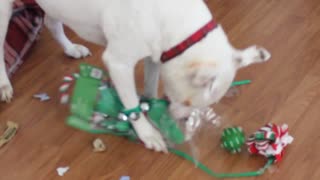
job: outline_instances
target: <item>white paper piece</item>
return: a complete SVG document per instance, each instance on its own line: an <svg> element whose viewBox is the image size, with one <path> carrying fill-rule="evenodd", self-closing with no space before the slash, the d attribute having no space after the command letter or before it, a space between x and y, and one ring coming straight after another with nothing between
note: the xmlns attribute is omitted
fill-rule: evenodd
<svg viewBox="0 0 320 180"><path fill-rule="evenodd" d="M64 174L71 168L67 166L68 167L61 167L57 168L57 172L59 176L64 176Z"/></svg>
<svg viewBox="0 0 320 180"><path fill-rule="evenodd" d="M49 97L47 93L40 93L38 94L33 95L33 97L39 99L41 102L50 100L50 95Z"/></svg>
<svg viewBox="0 0 320 180"><path fill-rule="evenodd" d="M121 179L119 180L130 180L130 176L123 176L119 178Z"/></svg>

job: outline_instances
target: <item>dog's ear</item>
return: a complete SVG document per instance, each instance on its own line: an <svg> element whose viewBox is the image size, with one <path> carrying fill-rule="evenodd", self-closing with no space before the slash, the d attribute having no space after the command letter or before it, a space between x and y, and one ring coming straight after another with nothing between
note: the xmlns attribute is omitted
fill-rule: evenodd
<svg viewBox="0 0 320 180"><path fill-rule="evenodd" d="M216 65L211 63L194 63L190 65L189 66L189 73L190 83L195 87L206 87L213 83L216 78L216 76L215 69Z"/></svg>

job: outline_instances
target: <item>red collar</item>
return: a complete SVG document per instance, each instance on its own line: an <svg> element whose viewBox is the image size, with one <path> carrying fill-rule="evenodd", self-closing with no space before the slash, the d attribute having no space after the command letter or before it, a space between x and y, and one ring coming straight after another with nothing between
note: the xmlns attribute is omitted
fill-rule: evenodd
<svg viewBox="0 0 320 180"><path fill-rule="evenodd" d="M211 21L197 31L186 39L177 45L170 49L162 53L161 58L161 62L164 63L165 63L178 56L195 44L200 41L210 32L217 26L216 22L213 20L211 20Z"/></svg>

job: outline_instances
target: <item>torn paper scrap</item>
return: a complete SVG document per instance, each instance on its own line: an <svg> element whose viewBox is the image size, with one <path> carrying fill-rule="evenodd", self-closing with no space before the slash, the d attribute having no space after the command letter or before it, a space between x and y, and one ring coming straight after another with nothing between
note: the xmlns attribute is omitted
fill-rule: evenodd
<svg viewBox="0 0 320 180"><path fill-rule="evenodd" d="M130 176L121 176L120 180L130 180Z"/></svg>
<svg viewBox="0 0 320 180"><path fill-rule="evenodd" d="M64 174L71 168L67 166L68 167L61 167L57 168L57 172L59 176L64 176Z"/></svg>
<svg viewBox="0 0 320 180"><path fill-rule="evenodd" d="M38 94L33 95L33 97L39 99L41 102L50 100L50 95L49 97L47 93L40 93Z"/></svg>
<svg viewBox="0 0 320 180"><path fill-rule="evenodd" d="M106 146L103 141L99 138L98 138L94 140L93 143L93 149L94 147L93 151L96 152L102 152L106 150Z"/></svg>
<svg viewBox="0 0 320 180"><path fill-rule="evenodd" d="M7 124L7 128L3 134L3 135L0 136L0 148L8 142L14 137L16 133L18 128L18 124L10 121L8 121Z"/></svg>

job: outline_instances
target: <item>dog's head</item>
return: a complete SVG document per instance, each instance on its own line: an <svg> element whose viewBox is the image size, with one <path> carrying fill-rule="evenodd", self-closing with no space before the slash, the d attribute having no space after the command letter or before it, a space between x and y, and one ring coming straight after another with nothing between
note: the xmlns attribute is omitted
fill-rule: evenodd
<svg viewBox="0 0 320 180"><path fill-rule="evenodd" d="M167 63L162 66L162 77L164 84L164 89L167 96L171 102L170 112L177 118L180 118L188 116L191 108L198 108L207 107L219 101L223 97L230 87L238 69L254 63L266 61L270 58L270 55L266 49L253 46L243 50L237 50L231 46L223 30L219 27L217 30L196 46L189 49L182 55L174 60Z"/></svg>

